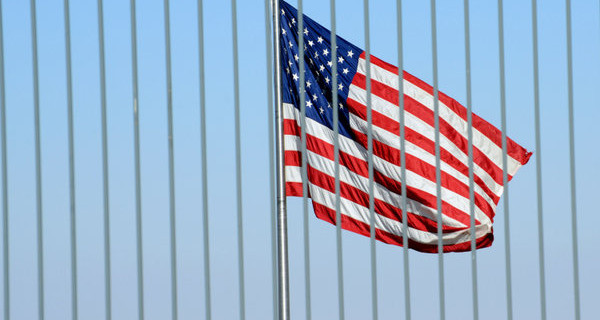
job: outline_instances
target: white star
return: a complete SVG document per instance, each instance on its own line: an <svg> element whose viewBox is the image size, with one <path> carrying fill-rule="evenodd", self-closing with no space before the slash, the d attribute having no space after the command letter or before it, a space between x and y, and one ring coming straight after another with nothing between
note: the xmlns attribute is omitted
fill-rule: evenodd
<svg viewBox="0 0 600 320"><path fill-rule="evenodd" d="M294 54L294 58L297 62L299 59L299 58L297 54L295 56Z"/></svg>
<svg viewBox="0 0 600 320"><path fill-rule="evenodd" d="M290 68L288 67L286 67L286 73L289 74L290 74Z"/></svg>
<svg viewBox="0 0 600 320"><path fill-rule="evenodd" d="M348 74L349 72L350 71L346 68L344 68L343 71L344 74Z"/></svg>
<svg viewBox="0 0 600 320"><path fill-rule="evenodd" d="M311 48L314 44L315 43L311 40L308 41L309 46L311 46Z"/></svg>
<svg viewBox="0 0 600 320"><path fill-rule="evenodd" d="M322 65L319 66L319 71L321 71L321 72L325 70L325 67Z"/></svg>
<svg viewBox="0 0 600 320"><path fill-rule="evenodd" d="M311 108L313 104L312 103L309 99L307 102L306 100L306 105L307 107Z"/></svg>
<svg viewBox="0 0 600 320"><path fill-rule="evenodd" d="M338 63L343 63L344 62L344 58L340 56L338 59Z"/></svg>
<svg viewBox="0 0 600 320"><path fill-rule="evenodd" d="M315 94L314 93L312 99L313 97L313 101L316 101L318 98L319 97Z"/></svg>
<svg viewBox="0 0 600 320"><path fill-rule="evenodd" d="M289 43L290 48L294 47L293 46L293 44L290 40Z"/></svg>
<svg viewBox="0 0 600 320"><path fill-rule="evenodd" d="M331 106L328 102L327 107L330 108L331 108Z"/></svg>
<svg viewBox="0 0 600 320"><path fill-rule="evenodd" d="M282 35L285 35L286 33L286 31L283 27L282 29Z"/></svg>
<svg viewBox="0 0 600 320"><path fill-rule="evenodd" d="M331 66L333 65L332 61L328 61L327 65L328 63L328 66L332 67Z"/></svg>
<svg viewBox="0 0 600 320"><path fill-rule="evenodd" d="M341 82L338 86L339 91L340 90L343 90L344 87L342 83Z"/></svg>
<svg viewBox="0 0 600 320"><path fill-rule="evenodd" d="M317 39L318 43L322 43L323 42L323 38L322 37L318 37L318 41Z"/></svg>
<svg viewBox="0 0 600 320"><path fill-rule="evenodd" d="M293 66L291 65L293 64L291 60L288 60L288 61L289 66Z"/></svg>
<svg viewBox="0 0 600 320"><path fill-rule="evenodd" d="M321 106L320 110L320 114L323 114L324 112L324 110Z"/></svg>
<svg viewBox="0 0 600 320"><path fill-rule="evenodd" d="M309 88L311 87L311 82L310 81L306 81L306 87Z"/></svg>
<svg viewBox="0 0 600 320"><path fill-rule="evenodd" d="M342 103L339 103L340 110L341 109L345 108L344 107Z"/></svg>
<svg viewBox="0 0 600 320"><path fill-rule="evenodd" d="M281 9L281 14L284 15L285 15L285 13L284 9Z"/></svg>
<svg viewBox="0 0 600 320"><path fill-rule="evenodd" d="M325 80L328 85L330 81L329 77L326 77Z"/></svg>
<svg viewBox="0 0 600 320"><path fill-rule="evenodd" d="M298 76L295 72L293 75L294 82L295 81L297 81L299 77Z"/></svg>
<svg viewBox="0 0 600 320"><path fill-rule="evenodd" d="M347 53L348 57L352 58L354 54L352 50L348 51L348 55Z"/></svg>
<svg viewBox="0 0 600 320"><path fill-rule="evenodd" d="M315 58L318 58L319 54L317 50L315 53Z"/></svg>
<svg viewBox="0 0 600 320"><path fill-rule="evenodd" d="M309 32L307 28L304 29L304 34L307 35L308 35Z"/></svg>
<svg viewBox="0 0 600 320"><path fill-rule="evenodd" d="M295 26L296 22L295 18L292 18L292 22L291 20L292 24L294 24Z"/></svg>
<svg viewBox="0 0 600 320"><path fill-rule="evenodd" d="M327 56L329 53L328 49L324 49L323 51L323 55Z"/></svg>

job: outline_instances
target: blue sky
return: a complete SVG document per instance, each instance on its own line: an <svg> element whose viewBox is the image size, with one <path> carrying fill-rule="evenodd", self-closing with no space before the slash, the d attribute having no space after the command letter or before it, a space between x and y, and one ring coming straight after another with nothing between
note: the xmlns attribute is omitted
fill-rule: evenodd
<svg viewBox="0 0 600 320"><path fill-rule="evenodd" d="M209 201L213 315L215 319L232 319L238 316L237 260L231 10L229 1L204 1ZM248 319L266 319L272 314L267 92L264 1L253 0L238 2L243 198L247 312ZM3 11L7 115L10 250L12 318L33 319L37 314L33 93L29 5L27 1L2 1ZM539 35L544 207L548 318L563 319L573 315L569 180L565 6L562 1L539 1ZM146 318L167 319L170 315L170 288L166 95L163 1L138 1L138 34ZM181 319L203 317L204 311L197 10L195 0L171 2L171 13L179 311ZM70 316L69 208L65 50L62 0L38 1L38 19L43 194L46 318L64 319ZM101 132L97 17L95 1L71 1L74 104L80 319L104 319ZM135 219L129 2L108 0L104 4L106 48L113 305L113 319L131 319L137 316L136 301ZM533 99L533 77L530 2L504 1L508 135L535 154L509 185L514 318L539 318L539 303L536 180ZM600 113L596 96L600 82L600 14L597 1L573 1L573 57L579 244L582 317L592 318L600 279L597 269L600 234L594 229L600 222L596 201L600 154L594 146L600 134ZM497 3L473 1L470 8L472 53L473 111L500 127ZM466 104L463 14L462 1L438 1L439 90ZM311 216L310 229L313 319L337 318L337 291L335 228ZM506 317L504 210L501 204L495 220L495 244L478 252L480 316L491 319ZM343 233L346 319L365 319L371 316L369 239L347 232ZM430 83L433 79L429 1L403 1L404 69ZM404 313L402 248L378 243L377 256L380 319L401 318ZM414 319L438 317L437 256L410 252L412 310ZM472 317L470 254L445 255L446 301L448 320ZM304 273L301 199L288 199L292 316L304 318ZM371 1L371 53L393 64L397 61L396 8L394 1ZM338 34L359 47L364 47L362 0L338 1ZM329 27L329 5L323 1L305 0L304 10L312 19Z"/></svg>

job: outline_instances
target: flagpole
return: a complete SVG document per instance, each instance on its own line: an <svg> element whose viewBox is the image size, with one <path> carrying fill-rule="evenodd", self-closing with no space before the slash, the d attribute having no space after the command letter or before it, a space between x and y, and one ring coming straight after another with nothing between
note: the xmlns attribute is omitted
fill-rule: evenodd
<svg viewBox="0 0 600 320"><path fill-rule="evenodd" d="M283 110L281 86L280 42L280 5L279 0L271 0L273 12L274 50L274 55L275 75L274 79L275 89L275 101L276 105L275 109L276 127L276 162L277 184L277 249L278 271L278 312L280 320L289 320L289 294L288 259L287 232L286 194L285 183L284 151L283 118Z"/></svg>

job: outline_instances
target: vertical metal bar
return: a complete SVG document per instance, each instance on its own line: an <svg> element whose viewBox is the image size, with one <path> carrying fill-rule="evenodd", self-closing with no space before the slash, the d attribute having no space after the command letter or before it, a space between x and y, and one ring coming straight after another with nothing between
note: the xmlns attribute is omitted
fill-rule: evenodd
<svg viewBox="0 0 600 320"><path fill-rule="evenodd" d="M70 205L70 233L71 267L71 304L72 320L78 319L78 302L77 269L77 249L76 216L75 178L74 142L73 98L72 83L72 70L70 24L70 11L69 0L64 0L65 43L67 90L68 134L69 162L69 183Z"/></svg>
<svg viewBox="0 0 600 320"><path fill-rule="evenodd" d="M209 225L208 194L208 181L206 135L206 115L205 82L204 42L203 4L203 0L198 0L198 30L199 64L199 87L200 109L201 166L202 180L202 208L203 230L204 276L205 313L205 319L210 320L212 316L211 307L211 289L210 266L209 237Z"/></svg>
<svg viewBox="0 0 600 320"><path fill-rule="evenodd" d="M109 193L108 166L107 116L106 95L106 79L104 34L103 11L103 5L102 0L97 0L98 20L99 44L100 76L101 101L102 151L103 192L104 227L105 279L105 305L106 319L111 319L112 315L111 292L111 262L110 246Z"/></svg>
<svg viewBox="0 0 600 320"><path fill-rule="evenodd" d="M342 225L341 202L339 151L340 150L339 139L339 121L338 96L337 92L338 84L337 73L338 75L337 63L332 63L332 100L334 135L334 165L336 208L336 240L337 256L338 300L338 311L340 320L345 320L344 290L343 255L342 238ZM337 46L336 23L336 4L335 0L330 0L331 40L331 61L334 62L337 60Z"/></svg>
<svg viewBox="0 0 600 320"><path fill-rule="evenodd" d="M498 0L498 21L499 43L499 61L500 93L501 120L502 142L502 157L504 196L503 201L505 223L505 230L504 228L505 242L506 282L507 290L506 294L507 302L507 319L513 319L512 296L512 283L511 260L510 240L509 199L507 164L506 121L506 99L505 76L504 36L503 0Z"/></svg>
<svg viewBox="0 0 600 320"><path fill-rule="evenodd" d="M471 246L472 295L473 307L473 317L475 320L479 319L478 292L477 265L476 240L475 202L474 187L473 134L472 110L471 63L470 28L469 0L464 0L464 17L465 39L465 64L467 104L468 140L468 155L469 177L469 194L470 204L469 208L470 222Z"/></svg>
<svg viewBox="0 0 600 320"><path fill-rule="evenodd" d="M40 320L44 318L44 281L43 246L43 229L42 186L41 157L40 114L39 89L38 55L37 40L37 26L36 5L35 0L30 0L30 6L32 45L33 82L34 106L35 145L36 197L37 242L38 278L38 316Z"/></svg>
<svg viewBox="0 0 600 320"><path fill-rule="evenodd" d="M171 289L172 319L177 320L178 316L177 291L177 267L176 244L175 190L174 153L173 118L172 83L171 50L170 27L170 19L169 0L164 0L165 47L166 73L167 106L168 128L168 146L169 180L169 200L170 236L171 284Z"/></svg>
<svg viewBox="0 0 600 320"><path fill-rule="evenodd" d="M276 126L276 159L277 181L277 225L278 247L278 270L279 320L289 320L289 287L288 264L287 227L286 197L285 180L284 153L283 118L283 110L281 86L281 82L280 27L280 5L279 0L272 0L273 7L274 39L275 69L275 101L277 106L275 110Z"/></svg>
<svg viewBox="0 0 600 320"><path fill-rule="evenodd" d="M2 209L3 231L3 315L5 320L10 320L10 312L9 255L8 199L7 153L6 136L6 109L4 55L3 19L2 1L0 1L0 132L1 138L0 142L2 167L1 166L2 174Z"/></svg>
<svg viewBox="0 0 600 320"><path fill-rule="evenodd" d="M543 223L542 178L542 159L540 113L539 84L539 65L538 42L537 2L537 0L532 0L532 29L533 51L533 69L534 91L535 134L536 152L537 152L536 159L537 201L538 234L539 270L540 292L540 297L541 319L546 320L546 299L545 276L544 240Z"/></svg>
<svg viewBox="0 0 600 320"><path fill-rule="evenodd" d="M303 6L303 0L298 0L298 28L297 32L298 36L299 66L300 80L300 93L301 125L301 147L302 155L301 168L303 193L303 233L304 249L305 293L305 311L307 320L311 320L311 294L310 261L309 221L308 198L308 168L306 130L306 93L305 70L305 56L304 33Z"/></svg>
<svg viewBox="0 0 600 320"><path fill-rule="evenodd" d="M270 0L265 0L265 31L266 53L267 85L267 105L269 160L269 180L270 198L271 236L271 249L272 269L273 319L277 319L277 273L276 228L275 189L275 176L272 169L274 166L274 133L273 116L274 112L273 105L273 67L272 44L270 39L271 35L271 27L270 20L271 15Z"/></svg>
<svg viewBox="0 0 600 320"><path fill-rule="evenodd" d="M441 169L440 136L439 109L438 73L437 33L436 0L430 0L431 12L432 52L433 78L434 115L435 143L436 165L436 183L437 217L438 252L439 280L439 293L440 315L440 319L445 319L445 300L444 277L443 239L442 228L443 221L442 216L443 212L441 194Z"/></svg>
<svg viewBox="0 0 600 320"><path fill-rule="evenodd" d="M245 319L245 290L244 267L243 225L242 188L241 146L240 111L239 86L239 72L238 49L237 20L237 0L231 0L232 12L232 28L233 50L234 107L235 117L235 148L236 158L235 162L236 170L237 212L238 244L238 271L239 289L240 319Z"/></svg>
<svg viewBox="0 0 600 320"><path fill-rule="evenodd" d="M138 317L140 320L144 319L144 292L143 259L143 242L141 188L140 142L139 121L139 95L138 72L137 41L137 31L136 4L135 0L130 0L131 41L132 55L132 74L133 106L134 142L135 187L136 229L137 291Z"/></svg>
<svg viewBox="0 0 600 320"><path fill-rule="evenodd" d="M377 277L376 252L375 202L374 195L374 175L373 152L373 139L371 93L371 69L370 40L369 0L364 0L363 3L365 40L366 80L367 102L368 143L368 163L369 185L369 201L370 223L370 250L371 272L372 319L378 319Z"/></svg>
<svg viewBox="0 0 600 320"><path fill-rule="evenodd" d="M572 240L573 260L574 305L575 318L580 319L579 267L578 256L577 216L576 197L576 175L575 152L574 129L574 114L573 73L572 50L572 32L571 9L571 0L566 0L567 55L568 105L569 137L570 174L571 208Z"/></svg>
<svg viewBox="0 0 600 320"><path fill-rule="evenodd" d="M398 44L398 68L399 98L400 150L401 172L401 177L402 181L401 188L402 220L403 253L404 281L405 315L405 320L411 320L410 286L409 261L409 255L408 251L409 247L408 232L407 196L406 175L406 151L405 122L404 85L403 68L404 70L403 55L402 0L397 0L397 22Z"/></svg>

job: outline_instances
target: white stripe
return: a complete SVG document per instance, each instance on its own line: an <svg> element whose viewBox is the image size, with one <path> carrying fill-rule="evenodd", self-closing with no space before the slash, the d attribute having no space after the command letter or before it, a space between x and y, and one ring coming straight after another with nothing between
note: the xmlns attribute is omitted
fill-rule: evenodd
<svg viewBox="0 0 600 320"><path fill-rule="evenodd" d="M473 126L473 146L489 157L490 160L502 171L502 148L497 145ZM439 116L447 122L466 138L466 135L468 123L447 106L441 101L439 101ZM411 97L421 104L433 111L434 105L433 96L419 87L405 79L404 82L404 94ZM398 81L399 79L397 75L376 65L371 62L371 79L381 82L397 90L399 89ZM513 176L522 165L519 161L508 155L507 168L509 175ZM358 65L358 73L366 75L366 61L361 58Z"/></svg>
<svg viewBox="0 0 600 320"><path fill-rule="evenodd" d="M385 100L372 93L371 105L374 110L386 116L396 124L398 124L399 114L399 107ZM433 142L435 138L434 128L424 121L408 112L405 112L405 126L415 131L424 136ZM496 196L500 196L504 188L494 180L489 174L476 163L474 163L474 174L481 179ZM468 163L468 155L466 154L449 139L445 135L440 135L440 147L444 149L453 155L463 163ZM426 151L406 140L407 152L415 151L414 155L423 160L428 159L427 162L435 166L435 154ZM365 106L366 104L367 94L365 90L352 84L349 91L349 97ZM468 185L469 183L468 177L453 168L445 163L441 170L448 171L454 170L453 176L461 175L460 179ZM398 135L391 140L398 143L392 147L399 149L399 144ZM409 148L418 148L419 150L412 150Z"/></svg>
<svg viewBox="0 0 600 320"><path fill-rule="evenodd" d="M407 169L406 171L407 177L406 186L412 186L435 197L436 191L436 184ZM333 145L334 138L334 134L332 130L309 118L306 118L306 123L307 133L317 137ZM352 140L342 135L339 135L340 151L346 153L363 160L367 158L367 150ZM452 191L442 187L442 196L445 202L460 210L466 214L470 213L469 200L457 194ZM399 167L380 158L374 155L373 157L375 169L387 177L400 182L400 169ZM284 118L296 120L300 118L299 112L292 104L284 104ZM489 217L485 215L482 211L475 207L476 217L483 224L491 224Z"/></svg>
<svg viewBox="0 0 600 320"><path fill-rule="evenodd" d="M369 187L369 179L352 172L346 166L340 165L340 181L356 188L368 194ZM312 167L323 173L333 177L331 173L333 173L335 168L335 162L309 150L308 155L308 160ZM377 183L374 183L374 195L375 199L382 201L399 209L401 208L401 196L391 191ZM433 222L437 222L437 210L427 206L417 201L407 198L408 212L430 219ZM285 135L285 151L300 151L301 138L297 136ZM444 225L458 228L467 227L467 225L449 217L443 216L443 221ZM286 180L289 182L301 182L294 180ZM292 178L296 179L296 175Z"/></svg>
<svg viewBox="0 0 600 320"><path fill-rule="evenodd" d="M302 183L302 180L301 167L295 166L290 166L286 165L285 168L286 182L293 182ZM287 148L287 146L285 150L289 150Z"/></svg>

